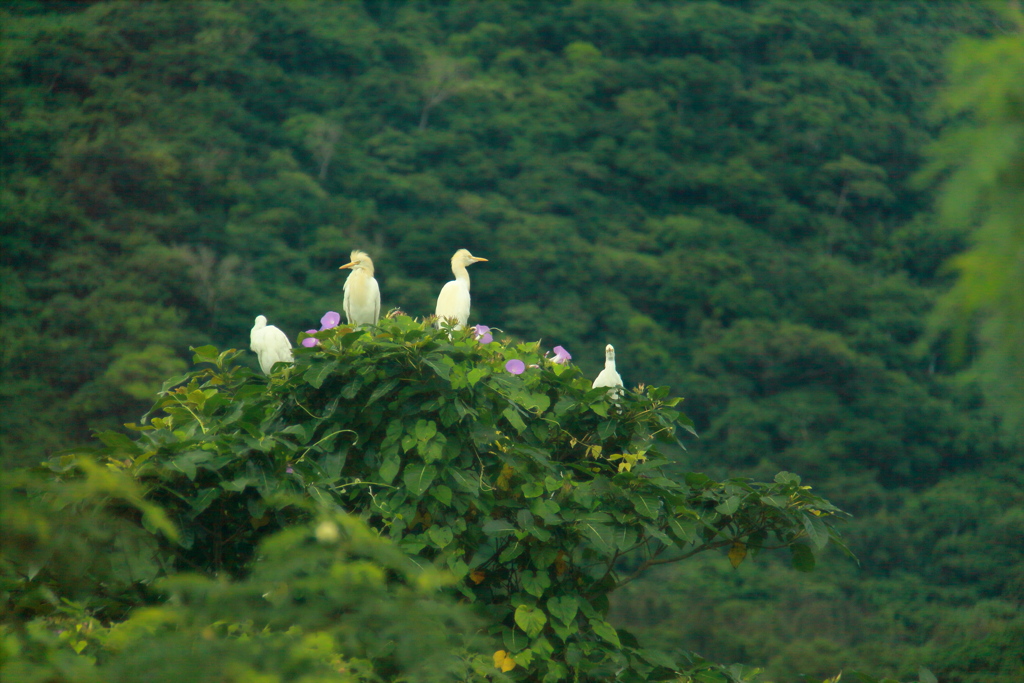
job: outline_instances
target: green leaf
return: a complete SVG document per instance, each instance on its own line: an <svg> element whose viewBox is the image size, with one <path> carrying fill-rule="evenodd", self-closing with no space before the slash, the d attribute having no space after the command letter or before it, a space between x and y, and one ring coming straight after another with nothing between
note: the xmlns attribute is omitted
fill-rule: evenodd
<svg viewBox="0 0 1024 683"><path fill-rule="evenodd" d="M210 344L198 347L189 347L194 353L193 362L198 364L203 362L216 363L219 357L218 349Z"/></svg>
<svg viewBox="0 0 1024 683"><path fill-rule="evenodd" d="M306 487L307 494L318 503L326 507L334 507L334 501L330 495L320 488L314 485L310 485Z"/></svg>
<svg viewBox="0 0 1024 683"><path fill-rule="evenodd" d="M325 380L338 366L339 362L336 360L325 363L319 363L312 365L303 375L303 379L313 387L319 389Z"/></svg>
<svg viewBox="0 0 1024 683"><path fill-rule="evenodd" d="M447 562L450 570L456 580L461 580L469 574L469 567L465 562L456 555L450 555Z"/></svg>
<svg viewBox="0 0 1024 683"><path fill-rule="evenodd" d="M589 622L594 632L605 641L617 648L621 648L620 639L615 629L608 622L598 619L590 619Z"/></svg>
<svg viewBox="0 0 1024 683"><path fill-rule="evenodd" d="M502 519L492 519L484 523L481 528L484 533L489 536L504 536L513 533L517 530L516 527L506 520Z"/></svg>
<svg viewBox="0 0 1024 683"><path fill-rule="evenodd" d="M220 494L220 489L213 487L199 490L191 505L193 518L203 512Z"/></svg>
<svg viewBox="0 0 1024 683"><path fill-rule="evenodd" d="M577 405L577 401L569 396L564 396L558 400L555 405L554 411L557 416L562 416L571 408Z"/></svg>
<svg viewBox="0 0 1024 683"><path fill-rule="evenodd" d="M418 441L425 442L433 438L437 433L437 427L435 422L421 419L417 421L414 431L415 431L415 436Z"/></svg>
<svg viewBox="0 0 1024 683"><path fill-rule="evenodd" d="M341 344L344 348L348 348L356 340L368 332L364 329L363 329L350 332L341 337Z"/></svg>
<svg viewBox="0 0 1024 683"><path fill-rule="evenodd" d="M734 514L739 507L741 500L741 496L731 496L715 508L720 514L728 516Z"/></svg>
<svg viewBox="0 0 1024 683"><path fill-rule="evenodd" d="M339 393L339 397L349 400L354 398L362 387L363 383L357 379L346 383L342 387Z"/></svg>
<svg viewBox="0 0 1024 683"><path fill-rule="evenodd" d="M499 563L506 563L516 558L525 550L525 544L518 541L514 541L499 554Z"/></svg>
<svg viewBox="0 0 1024 683"><path fill-rule="evenodd" d="M200 451L193 451L177 457L170 461L169 466L182 472L191 480L195 480L197 461L205 460L209 458L211 454Z"/></svg>
<svg viewBox="0 0 1024 683"><path fill-rule="evenodd" d="M544 660L549 660L554 651L554 647L550 643L544 636L541 636L532 642L530 648L534 655L534 656Z"/></svg>
<svg viewBox="0 0 1024 683"><path fill-rule="evenodd" d="M446 471L448 475L460 489L472 494L476 494L479 490L479 479L471 472L467 472L460 469L450 469Z"/></svg>
<svg viewBox="0 0 1024 683"><path fill-rule="evenodd" d="M240 476L229 482L221 482L220 486L224 489L229 491L240 492L249 486L253 485L257 482L251 477L246 475L244 476Z"/></svg>
<svg viewBox="0 0 1024 683"><path fill-rule="evenodd" d="M443 549L449 545L453 539L453 533L451 528L447 526L433 525L428 531L429 538L436 544L438 548Z"/></svg>
<svg viewBox="0 0 1024 683"><path fill-rule="evenodd" d="M637 530L627 527L621 526L614 529L613 535L615 547L620 551L625 551L633 547L637 539Z"/></svg>
<svg viewBox="0 0 1024 683"><path fill-rule="evenodd" d="M451 367L439 360L432 357L423 357L423 362L429 367L440 377L445 380L450 379Z"/></svg>
<svg viewBox="0 0 1024 683"><path fill-rule="evenodd" d="M774 480L778 483L786 485L792 484L793 485L798 485L801 483L801 479L798 475L785 471L775 474Z"/></svg>
<svg viewBox="0 0 1024 683"><path fill-rule="evenodd" d="M605 554L610 554L614 552L615 548L615 543L614 530L610 527L606 525L593 522L584 522L580 524L580 529L599 551Z"/></svg>
<svg viewBox="0 0 1024 683"><path fill-rule="evenodd" d="M530 504L530 510L533 514L542 518L547 525L558 525L563 522L562 518L557 515L561 507L555 501L550 499L534 498Z"/></svg>
<svg viewBox="0 0 1024 683"><path fill-rule="evenodd" d="M564 595L550 598L547 602L548 612L563 623L568 624L574 620L578 612L578 602L576 597L572 595Z"/></svg>
<svg viewBox="0 0 1024 683"><path fill-rule="evenodd" d="M425 462L429 463L443 459L444 451L445 437L439 434L437 438L427 443L425 448L421 441L419 451Z"/></svg>
<svg viewBox="0 0 1024 683"><path fill-rule="evenodd" d="M575 621L564 624L557 621L551 621L551 626L555 633L561 640L566 641L569 637L578 632L578 627Z"/></svg>
<svg viewBox="0 0 1024 683"><path fill-rule="evenodd" d="M521 631L512 628L508 628L503 630L503 642L506 649L510 652L517 652L525 648L529 643L530 638Z"/></svg>
<svg viewBox="0 0 1024 683"><path fill-rule="evenodd" d="M649 663L653 665L662 667L671 670L676 670L678 665L674 658L658 650L644 648L640 653L641 657Z"/></svg>
<svg viewBox="0 0 1024 683"><path fill-rule="evenodd" d="M515 622L529 637L533 638L540 634L547 621L545 614L540 609L526 605L521 605L515 609L514 618Z"/></svg>
<svg viewBox="0 0 1024 683"><path fill-rule="evenodd" d="M322 466L329 480L334 481L340 478L345 459L340 453L332 453L324 456L322 460Z"/></svg>
<svg viewBox="0 0 1024 683"><path fill-rule="evenodd" d="M436 474L434 467L429 465L411 464L406 466L403 476L403 480L407 488L412 495L417 497L421 496L425 492L432 482Z"/></svg>
<svg viewBox="0 0 1024 683"><path fill-rule="evenodd" d="M689 519L683 520L671 516L668 520L669 529L674 536L681 541L682 544L689 544L696 540L696 536L697 522Z"/></svg>
<svg viewBox="0 0 1024 683"><path fill-rule="evenodd" d="M431 488L430 492L433 497L443 504L447 506L451 504L453 494L451 489L447 485L440 484Z"/></svg>
<svg viewBox="0 0 1024 683"><path fill-rule="evenodd" d="M542 495L545 490L543 482L537 481L529 481L522 485L521 489L525 498L529 499L531 498L535 498Z"/></svg>
<svg viewBox="0 0 1024 683"><path fill-rule="evenodd" d="M641 515L653 519L658 518L661 502L657 497L634 494L628 497L634 505L635 510Z"/></svg>
<svg viewBox="0 0 1024 683"><path fill-rule="evenodd" d="M824 523L817 517L805 512L802 516L803 525L814 548L819 551L823 549L827 544L829 540L828 530Z"/></svg>
<svg viewBox="0 0 1024 683"><path fill-rule="evenodd" d="M924 666L920 666L918 671L919 683L938 683L938 679L933 672Z"/></svg>
<svg viewBox="0 0 1024 683"><path fill-rule="evenodd" d="M546 411L551 405L550 399L545 393L530 393L528 399L525 403L524 407L537 412L538 414Z"/></svg>
<svg viewBox="0 0 1024 683"><path fill-rule="evenodd" d="M687 473L684 478L687 486L697 489L703 488L711 483L712 483L710 478L702 473Z"/></svg>
<svg viewBox="0 0 1024 683"><path fill-rule="evenodd" d="M379 475L383 483L390 484L394 479L400 469L401 461L397 455L388 455L383 461L379 470Z"/></svg>
<svg viewBox="0 0 1024 683"><path fill-rule="evenodd" d="M659 528L651 524L644 524L643 527L649 536L657 539L666 545L672 545L676 542Z"/></svg>
<svg viewBox="0 0 1024 683"><path fill-rule="evenodd" d="M367 401L366 405L371 405L384 396L390 393L398 384L399 380L397 379L392 379L379 385L371 394Z"/></svg>
<svg viewBox="0 0 1024 683"><path fill-rule="evenodd" d="M527 570L522 573L522 584L526 592L538 598L542 596L545 590L551 586L551 580L546 571L533 571Z"/></svg>
<svg viewBox="0 0 1024 683"><path fill-rule="evenodd" d="M131 439L127 436L118 432L109 431L97 432L96 437L109 447L122 450L132 454L137 454L141 453L143 449Z"/></svg>
<svg viewBox="0 0 1024 683"><path fill-rule="evenodd" d="M804 544L799 544L790 545L792 566L799 571L806 572L810 572L814 570L816 562L814 554L810 547Z"/></svg>
<svg viewBox="0 0 1024 683"><path fill-rule="evenodd" d="M517 410L510 406L505 408L502 413L509 422L519 433L526 429L526 424L520 416Z"/></svg>

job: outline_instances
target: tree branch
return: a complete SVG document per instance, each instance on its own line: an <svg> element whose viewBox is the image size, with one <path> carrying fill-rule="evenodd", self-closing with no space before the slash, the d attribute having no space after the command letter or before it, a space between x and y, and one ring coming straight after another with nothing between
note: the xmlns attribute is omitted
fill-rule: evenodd
<svg viewBox="0 0 1024 683"><path fill-rule="evenodd" d="M616 590L638 578L644 572L649 568L657 565L673 563L687 559L701 552L726 546L731 545L734 541L730 539L711 543L707 543L698 547L691 551L680 556L671 558L657 559L657 555L642 563L635 572L616 585L612 590Z"/></svg>

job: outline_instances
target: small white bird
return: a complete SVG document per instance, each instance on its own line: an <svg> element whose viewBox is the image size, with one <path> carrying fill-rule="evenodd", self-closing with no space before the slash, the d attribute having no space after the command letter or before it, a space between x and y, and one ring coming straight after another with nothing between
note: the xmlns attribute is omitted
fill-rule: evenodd
<svg viewBox="0 0 1024 683"><path fill-rule="evenodd" d="M467 249L459 249L453 256L451 260L452 271L455 276L455 280L446 283L442 289L438 298L435 313L438 318L438 328L442 320L448 319L453 322L455 329L460 329L466 326L470 311L470 281L467 266L477 262L486 262L486 258L474 257Z"/></svg>
<svg viewBox="0 0 1024 683"><path fill-rule="evenodd" d="M355 249L350 255L351 262L339 267L339 269L352 269L344 285L344 299L343 306L349 325L377 324L380 312L380 293L378 284L374 276L374 266L371 258L365 253Z"/></svg>
<svg viewBox="0 0 1024 683"><path fill-rule="evenodd" d="M604 369L599 374L593 383L592 388L607 387L613 388L609 392L610 397L615 400L622 394L622 390L614 387L623 387L623 383L621 377L616 369L615 354L614 347L609 343L605 349L606 360Z"/></svg>
<svg viewBox="0 0 1024 683"><path fill-rule="evenodd" d="M280 362L293 363L293 358L291 344L286 334L274 325L267 326L267 317L260 315L255 318L255 323L250 334L250 349L257 354L260 366L264 374L269 375L275 363Z"/></svg>

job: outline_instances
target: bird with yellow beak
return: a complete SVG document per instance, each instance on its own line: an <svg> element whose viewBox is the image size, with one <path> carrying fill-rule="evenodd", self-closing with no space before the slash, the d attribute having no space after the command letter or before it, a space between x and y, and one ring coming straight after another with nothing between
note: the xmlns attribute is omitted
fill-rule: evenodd
<svg viewBox="0 0 1024 683"><path fill-rule="evenodd" d="M456 279L445 284L439 295L435 311L439 326L441 321L448 320L452 323L455 329L461 329L467 325L470 311L470 281L467 266L479 262L486 262L487 259L473 256L467 249L459 249L453 256L451 260L451 267Z"/></svg>
<svg viewBox="0 0 1024 683"><path fill-rule="evenodd" d="M374 266L372 260L365 252L355 250L350 253L350 262L338 268L352 270L344 285L344 297L343 306L349 325L376 325L379 319L380 309L380 295L378 283L374 277Z"/></svg>

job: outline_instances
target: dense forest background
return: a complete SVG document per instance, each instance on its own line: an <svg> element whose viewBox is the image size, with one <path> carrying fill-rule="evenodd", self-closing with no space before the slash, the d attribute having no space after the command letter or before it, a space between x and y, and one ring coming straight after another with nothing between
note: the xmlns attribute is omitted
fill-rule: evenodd
<svg viewBox="0 0 1024 683"><path fill-rule="evenodd" d="M144 413L163 380L187 368L190 345L248 346L247 333L259 313L293 337L341 306L342 265L354 247L371 253L384 304L420 317L431 312L454 250L463 246L490 260L473 268L473 322L566 348L584 369L596 375L605 342L614 344L626 383L670 384L701 435L678 454L680 471L771 477L779 468L800 473L815 490L856 515L845 531L859 563L836 554L808 578L766 558L732 569L722 557L672 567L627 588L614 609L619 621L663 648L687 647L717 660L762 665L779 680L855 667L906 677L925 664L945 681L991 681L1019 670L1024 629L1024 460L976 385L958 376L972 354L951 355L934 335L922 343L935 301L951 284L944 263L967 246L967 233L937 220L934 187L917 176L946 122L934 114L949 48L964 37L996 35L1002 26L983 5L947 2L839 3L786 0L718 2L365 1L361 2L4 3L2 11L2 166L3 378L0 414L4 466L27 465Z"/></svg>

